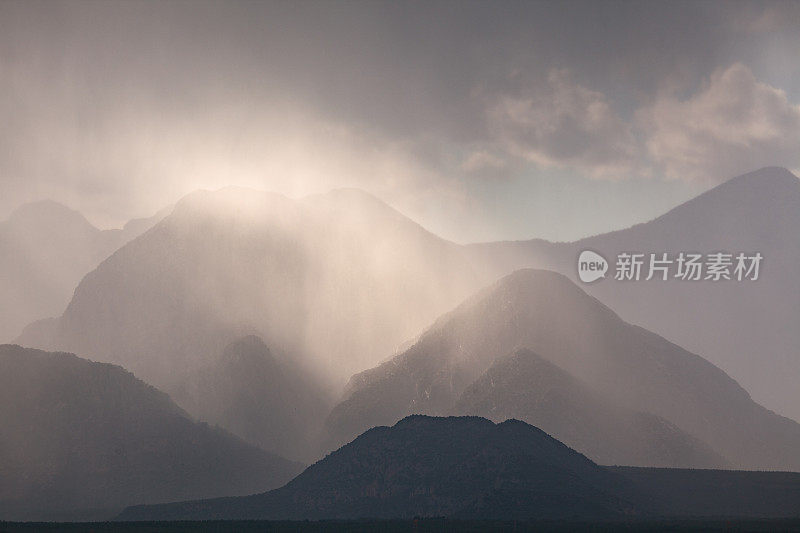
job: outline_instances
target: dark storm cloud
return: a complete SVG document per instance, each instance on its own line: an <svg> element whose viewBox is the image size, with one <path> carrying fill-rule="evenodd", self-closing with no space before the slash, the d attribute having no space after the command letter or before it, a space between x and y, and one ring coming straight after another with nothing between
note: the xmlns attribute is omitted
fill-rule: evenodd
<svg viewBox="0 0 800 533"><path fill-rule="evenodd" d="M537 169L558 168L586 177L620 179L652 173L674 176L677 154L662 154L671 145L658 111L671 102L690 102L702 96L713 74L740 62L756 83L789 93L783 111L793 116L800 83L796 63L776 52L798 45L794 7L779 3L597 2L7 2L0 4L0 113L6 126L0 136L0 178L3 182L2 212L23 200L53 195L105 222L117 222L136 211L153 210L192 188L238 182L293 193L340 185L360 185L414 209L441 197L464 198L463 182L486 178L519 179ZM714 164L719 143L713 138L697 172L705 177L729 169ZM798 165L786 148L759 147L760 153L783 158L770 164Z"/></svg>

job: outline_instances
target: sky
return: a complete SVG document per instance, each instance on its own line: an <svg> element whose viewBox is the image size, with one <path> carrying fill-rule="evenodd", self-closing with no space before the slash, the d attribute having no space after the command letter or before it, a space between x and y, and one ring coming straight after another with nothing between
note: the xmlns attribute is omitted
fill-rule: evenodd
<svg viewBox="0 0 800 533"><path fill-rule="evenodd" d="M765 166L800 167L800 2L615 2L365 2L328 0L319 2L113 2L0 1L0 219L22 203L47 198L77 209L99 228L118 227L131 218L150 215L195 189L239 185L297 196L343 187L357 187L371 192L441 236L460 242L532 238L570 240L646 221L726 179Z"/></svg>

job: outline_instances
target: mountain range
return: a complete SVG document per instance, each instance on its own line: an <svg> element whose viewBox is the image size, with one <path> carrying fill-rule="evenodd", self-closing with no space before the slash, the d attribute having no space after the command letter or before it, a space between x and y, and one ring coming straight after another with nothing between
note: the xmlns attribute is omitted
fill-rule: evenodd
<svg viewBox="0 0 800 533"><path fill-rule="evenodd" d="M127 508L117 520L339 519L441 517L453 519L538 520L564 522L618 520L625 529L646 518L727 518L798 517L800 513L800 473L601 467L533 426L512 419L498 424L476 417L440 417L410 416L389 427L375 427L313 465L283 487L264 493L245 497L204 500Z"/></svg>
<svg viewBox="0 0 800 533"><path fill-rule="evenodd" d="M300 470L300 464L283 458L308 462L345 445L280 490L243 499L165 507L168 516L196 516L353 518L373 509L382 517L429 515L492 517L497 509L514 516L601 517L703 514L678 494L699 490L719 510L737 510L735 499L714 500L711 488L742 482L742 494L773 493L782 482L794 488L795 479L707 471L635 469L630 466L800 470L800 424L759 404L793 414L798 405L800 286L793 272L800 256L796 230L800 225L800 180L784 169L768 168L730 180L650 222L573 243L535 241L458 245L437 237L376 198L354 189L296 199L239 188L195 192L151 219L130 222L124 230L99 231L78 214L51 202L24 207L0 225L0 240L4 328L18 331L22 321L62 314L31 323L16 342L60 353L0 345L2 400L0 515L4 518L97 517L129 505L255 493L280 486ZM760 252L765 258L758 281L614 281L614 259L620 252ZM604 255L612 266L606 280L577 285L576 259L585 248ZM793 500L775 496L777 517ZM544 453L540 458L519 451L526 445ZM458 472L460 486L448 485L449 472ZM519 469L521 477L502 467L504 460ZM461 448L448 440L454 435L465 442ZM665 504L640 500L642 493ZM406 417L417 414L463 418Z"/></svg>
<svg viewBox="0 0 800 533"><path fill-rule="evenodd" d="M729 465L723 458L702 442L690 436L659 416L622 407L547 360L524 348L509 356L498 359L474 382L463 391L451 411L456 414L476 415L500 422L509 419L519 419L541 428L547 428L547 432L572 448L580 451L600 464L612 465L618 464L663 467L723 468Z"/></svg>
<svg viewBox="0 0 800 533"><path fill-rule="evenodd" d="M678 206L654 220L625 229L566 243L554 243L538 240L478 244L467 246L474 267L487 273L488 278L497 278L523 266L557 271L577 281L577 259L581 251L590 250L600 253L610 264L607 279L583 285L586 291L613 309L624 319L659 334L692 352L699 354L724 370L741 384L758 402L779 413L800 421L800 341L800 278L796 274L800 259L800 240L796 235L800 224L800 180L785 168L769 167L733 178ZM761 254L763 258L758 281L687 281L675 279L675 264L669 281L654 280L634 282L614 280L616 257L622 253L668 253L673 261L680 252L708 254L719 252ZM641 279L648 275L646 264Z"/></svg>
<svg viewBox="0 0 800 533"><path fill-rule="evenodd" d="M458 246L436 237L371 196L354 190L343 190L299 200L243 189L229 188L214 192L197 192L177 203L171 214L145 234L122 247L82 280L62 317L45 327L31 329L17 341L35 347L70 351L121 365L174 395L197 380L196 371L210 364L230 342L246 334L258 333L275 352L289 354L302 365L325 377L332 387L339 387L352 373L369 366L376 354L388 354L468 293L475 282Z"/></svg>
<svg viewBox="0 0 800 533"><path fill-rule="evenodd" d="M165 216L167 209L149 218L131 220L123 229L100 230L93 226L79 213L53 201L42 201L24 205L16 210L4 221L0 222L0 299L4 303L0 308L0 342L7 342L18 336L26 325L35 320L56 316L63 312L81 278L122 245L143 233Z"/></svg>
<svg viewBox="0 0 800 533"><path fill-rule="evenodd" d="M539 240L460 246L437 237L376 198L356 190L338 190L297 200L238 188L187 195L156 228L115 252L79 284L72 300L61 318L33 326L15 342L33 347L66 350L121 364L171 393L188 386L175 376L210 363L233 340L251 332L263 337L272 349L303 361L336 390L354 373L382 362L403 349L438 316L481 287L519 268L531 267L558 271L575 280L578 253L586 248L602 253L612 266L607 279L583 287L626 319L705 357L737 380L757 401L781 414L800 419L800 396L795 385L800 375L800 331L795 327L800 311L800 282L794 274L800 255L796 230L800 225L800 181L786 169L766 168L727 181L650 222L570 243L555 243ZM622 251L647 253L718 252L760 252L764 257L759 280L738 282L682 281L617 282L613 278L615 256Z"/></svg>
<svg viewBox="0 0 800 533"><path fill-rule="evenodd" d="M327 421L328 449L338 446L372 426L390 424L412 413L442 415L457 411L470 414L522 415L525 420L542 424L542 429L600 459L610 458L601 451L604 446L614 447L608 433L613 428L627 432L620 436L635 447L614 448L614 460L628 465L719 466L719 455L736 468L800 470L800 424L775 414L754 402L742 387L713 364L642 328L627 323L564 276L550 271L526 269L515 272L482 290L436 321L409 349L379 366L354 376L342 401L333 409ZM547 361L534 361L531 355L505 361L501 359L523 347Z"/></svg>
<svg viewBox="0 0 800 533"><path fill-rule="evenodd" d="M283 485L302 469L302 465L265 452L218 428L195 422L165 394L144 383L119 366L88 361L71 354L44 352L12 345L0 345L0 514L2 520L81 520L107 518L130 504L249 494Z"/></svg>
<svg viewBox="0 0 800 533"><path fill-rule="evenodd" d="M81 280L63 316L27 327L19 344L69 352L120 365L163 390L193 416L219 424L255 445L305 461L345 443L373 425L390 424L408 414L479 414L497 420L512 415L534 423L599 462L632 465L797 468L798 425L760 407L725 371L730 367L751 378L750 365L771 384L773 398L794 399L798 340L794 319L800 315L797 281L789 267L799 253L795 232L799 180L786 170L770 168L732 179L651 222L574 243L529 242L460 246L435 236L374 197L354 189L297 199L235 188L189 194L148 231L121 247ZM521 265L536 263L574 277L577 252L584 247L603 252L610 261L618 250L702 250L761 251L765 258L760 280L751 282L619 282L609 279L581 286L593 299L563 277L525 269L471 298L482 306L467 303L424 329L470 294ZM351 374L343 400L327 418L321 449L312 443L331 398ZM712 341L729 348L709 365L691 346L711 347ZM237 350L229 346L249 334L263 339L264 348ZM672 344L675 338L687 342L688 350ZM633 326L652 321L652 329ZM373 370L355 373L388 360Z"/></svg>

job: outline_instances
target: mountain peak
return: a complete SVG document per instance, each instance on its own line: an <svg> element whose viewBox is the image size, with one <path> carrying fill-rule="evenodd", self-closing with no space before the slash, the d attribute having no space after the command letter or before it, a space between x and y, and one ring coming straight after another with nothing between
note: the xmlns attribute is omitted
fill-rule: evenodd
<svg viewBox="0 0 800 533"><path fill-rule="evenodd" d="M709 208L731 209L738 205L747 204L750 208L769 210L777 207L787 201L800 198L800 180L786 168L780 167L766 167L734 177L707 191L677 207L672 211L683 213L686 207L699 205Z"/></svg>
<svg viewBox="0 0 800 533"><path fill-rule="evenodd" d="M233 350L246 350L264 352L268 352L269 349L262 339L258 335L250 334L242 337L232 342L227 346L226 351Z"/></svg>
<svg viewBox="0 0 800 533"><path fill-rule="evenodd" d="M496 423L485 417L476 415L434 416L419 414L413 414L403 418L389 428L383 428L387 431L394 432L402 429L418 433L431 432L442 432L446 430L451 434L469 434L475 437L482 434L506 435L510 432L518 438L531 439L540 441L539 445L544 444L560 449L569 450L570 453L584 457L537 427L515 418L510 418Z"/></svg>
<svg viewBox="0 0 800 533"><path fill-rule="evenodd" d="M321 194L315 194L304 197L301 201L311 205L345 213L349 217L356 220L403 219L410 224L419 225L404 215L380 198L366 191L356 188L337 188Z"/></svg>
<svg viewBox="0 0 800 533"><path fill-rule="evenodd" d="M212 214L216 216L227 216L234 215L238 216L261 217L273 215L288 209L293 205L293 201L287 197L277 193L236 186L228 186L216 190L200 189L186 195L179 200L173 210L173 214L179 215L188 213L195 214L199 213Z"/></svg>
<svg viewBox="0 0 800 533"><path fill-rule="evenodd" d="M468 426L478 428L478 427L487 428L495 426L493 422L485 418L478 416L458 416L436 417L428 415L418 414L413 414L403 418L391 426L396 429L407 428L413 428L417 429L426 428L438 428L444 425L448 425L452 427L463 427Z"/></svg>
<svg viewBox="0 0 800 533"><path fill-rule="evenodd" d="M550 270L531 268L525 268L514 271L503 278L497 283L517 287L524 285L541 285L557 283L567 286L574 286L573 282L563 274Z"/></svg>
<svg viewBox="0 0 800 533"><path fill-rule="evenodd" d="M710 191L718 190L719 191L734 188L751 192L770 191L800 190L800 179L787 169L782 167L766 167L741 175L732 178L721 184Z"/></svg>
<svg viewBox="0 0 800 533"><path fill-rule="evenodd" d="M513 314L514 310L526 312L532 307L542 310L547 309L549 313L562 313L570 315L577 310L576 306L586 306L584 310L598 312L605 316L617 318L616 313L588 294L565 275L551 270L528 268L524 268L515 271L500 279L474 296L472 300L468 300L461 305L474 305L475 299L485 302L480 307L488 304L497 310L504 310Z"/></svg>
<svg viewBox="0 0 800 533"><path fill-rule="evenodd" d="M235 361L240 363L244 362L257 363L274 362L272 354L269 348L260 337L253 335L248 335L234 341L227 345L223 352L221 360L230 363Z"/></svg>
<svg viewBox="0 0 800 533"><path fill-rule="evenodd" d="M42 227L51 226L60 227L66 224L73 226L83 226L88 230L99 231L80 213L58 202L47 199L24 204L13 211L6 221L12 224L28 226L31 225Z"/></svg>
<svg viewBox="0 0 800 533"><path fill-rule="evenodd" d="M735 177L727 181L750 180L771 180L776 182L781 181L785 181L798 180L798 177L794 175L791 171L784 167L774 166L768 166Z"/></svg>

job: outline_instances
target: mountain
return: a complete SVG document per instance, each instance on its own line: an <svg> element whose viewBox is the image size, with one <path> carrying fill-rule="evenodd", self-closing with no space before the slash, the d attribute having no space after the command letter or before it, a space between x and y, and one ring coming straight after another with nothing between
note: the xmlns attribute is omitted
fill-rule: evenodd
<svg viewBox="0 0 800 533"><path fill-rule="evenodd" d="M512 419L498 424L476 417L436 418L416 415L402 419L392 427L375 427L313 465L282 488L251 496L130 507L118 516L117 520L217 520L221 519L322 520L380 518L443 517L454 519L536 520L565 532L570 522L576 522L576 529L586 529L586 521L618 520L623 529L645 530L650 519L685 519L800 518L800 473L616 467L601 467L533 426Z"/></svg>
<svg viewBox="0 0 800 533"><path fill-rule="evenodd" d="M339 387L350 375L384 358L436 316L468 294L475 282L459 246L438 238L382 202L357 190L341 190L297 200L245 189L229 188L214 192L200 191L183 198L169 215L149 231L121 248L83 278L63 315L47 328L53 335L34 332L23 340L30 346L71 351L121 365L178 398L186 380L196 381L196 371L211 364L230 342L248 333L264 337L275 352L289 354Z"/></svg>
<svg viewBox="0 0 800 533"><path fill-rule="evenodd" d="M700 441L685 434L667 420L652 414L630 410L616 405L584 383L543 358L526 349L521 349L509 356L498 360L461 394L453 409L453 414L469 414L485 417L497 422L509 419L518 419L540 428L572 448L580 451L597 463L651 466L709 468L726 466L725 460Z"/></svg>
<svg viewBox="0 0 800 533"><path fill-rule="evenodd" d="M182 199L170 214L149 231L117 251L83 279L62 317L33 325L18 339L23 345L81 353L98 360L120 364L172 395L179 405L198 415L193 392L228 344L250 333L266 339L273 353L293 359L289 366L307 369L334 391L351 375L407 351L427 325L475 290L525 264L540 265L574 277L577 254L584 246L602 252L612 262L617 251L730 250L762 253L766 257L758 282L618 282L608 279L581 287L625 318L710 359L754 392L756 399L769 405L786 413L800 405L796 393L799 304L797 279L792 270L797 249L797 178L782 169L766 169L729 181L647 224L573 243L527 242L461 246L442 240L377 199L357 190L340 190L296 200L277 195L236 188L197 192ZM702 435L717 430L679 423L672 412L694 404L692 399L655 398L639 405L636 394L617 399L627 388L622 378L597 386L593 377L533 346L526 346L619 406L663 418L687 435L705 442L734 465L749 465L758 446L755 441L729 456ZM500 358L525 345L499 342L473 366L459 363L452 388L460 393ZM367 420L388 398L380 398L354 426L335 429L330 445L340 445L372 425L392 422L415 411L393 406L389 416ZM667 382L688 379L701 389L710 372L706 366L690 364ZM724 385L725 391L748 409L741 416L761 420L739 387ZM630 351L640 351L635 342L650 342L650 336L629 328ZM726 409L708 391L700 396L717 415ZM448 393L435 414L448 414L459 396ZM639 419L639 430L657 433L665 427ZM785 451L776 451L769 464L790 465ZM684 353L662 339L654 344L660 351ZM773 431L794 432L783 422L770 422ZM654 464L668 464L671 451L664 450ZM732 422L724 432L736 442ZM575 347L591 362L588 347ZM666 395L679 394L662 383ZM691 379L682 373L701 372ZM613 332L617 321L606 321ZM654 374L659 363L649 362ZM633 374L623 367L621 377Z"/></svg>
<svg viewBox="0 0 800 533"><path fill-rule="evenodd" d="M569 243L552 243L540 240L478 244L467 246L473 264L488 277L499 277L519 268L532 267L558 271L576 281L578 255L584 250L592 250L604 256L610 262L607 279L584 285L585 290L619 313L622 318L657 333L695 353L699 353L733 377L761 404L800 421L800 327L800 278L796 273L800 258L800 239L796 236L800 223L800 180L786 169L771 167L733 178L647 223ZM679 281L614 281L616 256L621 252L670 253L673 259L681 251L709 254L719 251L761 253L763 257L758 281Z"/></svg>
<svg viewBox="0 0 800 533"><path fill-rule="evenodd" d="M579 517L596 519L619 517L637 513L635 496L620 477L605 470L535 427L513 420L498 424L476 417L437 418L413 416L400 421L392 427L373 428L309 468L285 486L267 493L241 498L229 498L126 509L119 520L299 519L408 518L419 516L477 517L510 519Z"/></svg>
<svg viewBox="0 0 800 533"><path fill-rule="evenodd" d="M499 359L521 347L529 349L629 411L641 411L663 418L681 431L701 441L738 468L799 470L800 466L800 424L777 415L752 401L747 392L716 366L649 331L627 323L599 301L591 297L562 274L524 268L482 290L439 319L408 350L385 363L353 377L343 400L333 409L326 423L329 450L372 426L391 423L413 413L437 415L450 413L466 390Z"/></svg>
<svg viewBox="0 0 800 533"><path fill-rule="evenodd" d="M264 452L217 428L194 422L163 393L144 383L118 366L88 361L66 353L51 353L9 345L0 345L0 473L0 518L6 520L53 520L96 519L110 516L129 504L145 501L153 503L205 497L246 494L280 486L300 471L301 465Z"/></svg>
<svg viewBox="0 0 800 533"><path fill-rule="evenodd" d="M207 368L202 370L196 388L193 392L192 410L200 419L224 428L251 443L282 456L300 460L309 460L316 452L315 445L325 417L332 403L321 384L308 372L296 367L290 357L279 360L259 337L251 335L235 341L226 347L220 358Z"/></svg>
<svg viewBox="0 0 800 533"><path fill-rule="evenodd" d="M63 312L75 287L83 276L124 243L145 231L157 221L157 217L132 221L123 229L102 231L94 227L79 213L53 201L44 201L24 205L13 212L7 220L0 222L0 299L3 303L0 309L0 342L10 340L21 333L24 326L35 320L55 316Z"/></svg>

